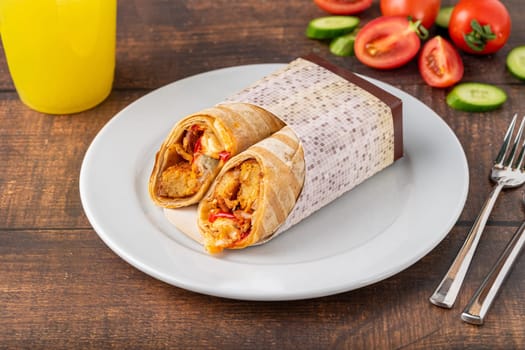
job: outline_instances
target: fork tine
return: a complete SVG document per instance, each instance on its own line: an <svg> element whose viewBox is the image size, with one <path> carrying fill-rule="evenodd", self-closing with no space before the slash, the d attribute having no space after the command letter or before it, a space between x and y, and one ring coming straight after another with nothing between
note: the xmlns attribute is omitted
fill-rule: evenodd
<svg viewBox="0 0 525 350"><path fill-rule="evenodd" d="M523 168L523 164L525 156L525 140L522 144L522 147L520 151L518 159L516 163L515 169L521 169Z"/></svg>
<svg viewBox="0 0 525 350"><path fill-rule="evenodd" d="M525 157L525 138L522 143L520 152L518 158L518 159L516 162L515 168L518 169L522 169ZM522 122L525 120L525 116L524 115Z"/></svg>
<svg viewBox="0 0 525 350"><path fill-rule="evenodd" d="M517 118L517 112L513 117L513 118L505 135L504 138L502 146L495 160L495 164L499 166L503 166L503 161L507 152L511 138L513 133Z"/></svg>
<svg viewBox="0 0 525 350"><path fill-rule="evenodd" d="M514 159L515 159L516 151L523 133L523 131L525 124L525 118L523 118L521 122L513 144L511 150L504 163L504 166L509 166L513 165Z"/></svg>

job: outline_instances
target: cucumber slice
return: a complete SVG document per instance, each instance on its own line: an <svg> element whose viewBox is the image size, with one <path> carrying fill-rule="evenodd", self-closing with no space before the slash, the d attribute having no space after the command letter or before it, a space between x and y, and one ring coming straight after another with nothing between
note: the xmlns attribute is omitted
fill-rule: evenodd
<svg viewBox="0 0 525 350"><path fill-rule="evenodd" d="M451 15L452 12L454 8L454 6L447 6L449 7L444 7L439 10L435 23L439 26L443 28L448 28Z"/></svg>
<svg viewBox="0 0 525 350"><path fill-rule="evenodd" d="M359 18L352 16L326 16L313 19L309 23L306 32L306 37L314 39L331 39L353 31L358 26L360 21Z"/></svg>
<svg viewBox="0 0 525 350"><path fill-rule="evenodd" d="M515 76L520 79L525 80L525 46L517 46L511 50L507 56L506 61L506 65L508 70Z"/></svg>
<svg viewBox="0 0 525 350"><path fill-rule="evenodd" d="M334 38L330 43L329 48L330 52L335 55L340 56L350 56L354 55L354 44L356 36L356 31Z"/></svg>
<svg viewBox="0 0 525 350"><path fill-rule="evenodd" d="M455 86L449 93L446 98L447 104L451 107L458 110L472 112L480 112L493 110L499 108L507 100L507 95L505 91L500 88L493 85L482 83L462 83Z"/></svg>

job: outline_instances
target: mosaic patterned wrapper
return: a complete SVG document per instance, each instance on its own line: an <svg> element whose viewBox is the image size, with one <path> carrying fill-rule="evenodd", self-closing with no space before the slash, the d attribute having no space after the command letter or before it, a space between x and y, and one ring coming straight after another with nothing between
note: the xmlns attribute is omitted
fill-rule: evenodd
<svg viewBox="0 0 525 350"><path fill-rule="evenodd" d="M306 169L304 186L291 213L271 238L284 231L391 164L402 155L402 101L396 97L352 73L341 69L315 56L307 56L293 61L288 65L228 98L224 103L240 102L253 104L265 109L279 117L296 133L304 148Z"/></svg>

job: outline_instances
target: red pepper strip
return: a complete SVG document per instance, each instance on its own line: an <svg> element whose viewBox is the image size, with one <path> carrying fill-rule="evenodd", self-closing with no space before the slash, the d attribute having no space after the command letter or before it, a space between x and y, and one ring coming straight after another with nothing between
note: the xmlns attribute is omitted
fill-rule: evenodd
<svg viewBox="0 0 525 350"><path fill-rule="evenodd" d="M200 153L202 150L202 143L201 141L202 137L203 136L199 137L195 143L193 151L194 155Z"/></svg>
<svg viewBox="0 0 525 350"><path fill-rule="evenodd" d="M210 213L208 219L210 223L213 223L216 219L221 218L225 218L234 220L236 219L234 215L232 213L224 212L219 212L217 213Z"/></svg>
<svg viewBox="0 0 525 350"><path fill-rule="evenodd" d="M224 150L219 153L219 159L223 161L224 162L226 162L231 156L230 152Z"/></svg>
<svg viewBox="0 0 525 350"><path fill-rule="evenodd" d="M203 136L199 137L195 143L193 150L193 157L191 163L192 164L193 164L201 153L202 149L202 145L201 141L202 137Z"/></svg>
<svg viewBox="0 0 525 350"><path fill-rule="evenodd" d="M251 232L251 230L247 230L249 231L242 232L241 235L241 237L235 242L239 242L241 241L248 236Z"/></svg>

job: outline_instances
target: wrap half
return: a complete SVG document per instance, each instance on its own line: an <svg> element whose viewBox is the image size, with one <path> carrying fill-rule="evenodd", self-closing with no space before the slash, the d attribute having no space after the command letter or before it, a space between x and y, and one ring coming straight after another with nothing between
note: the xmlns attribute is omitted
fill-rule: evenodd
<svg viewBox="0 0 525 350"><path fill-rule="evenodd" d="M226 103L209 108L188 116L179 121L172 129L157 153L154 166L149 181L149 194L154 203L165 208L179 208L199 202L226 161L231 157L282 128L284 124L281 120L271 113L252 104L246 103Z"/></svg>
<svg viewBox="0 0 525 350"><path fill-rule="evenodd" d="M219 173L209 191L199 204L197 216L199 229L203 238L205 248L211 253L217 253L225 249L238 249L264 242L272 236L288 216L294 206L303 186L305 173L304 153L300 141L290 127L285 127L273 135L261 141L229 160Z"/></svg>

